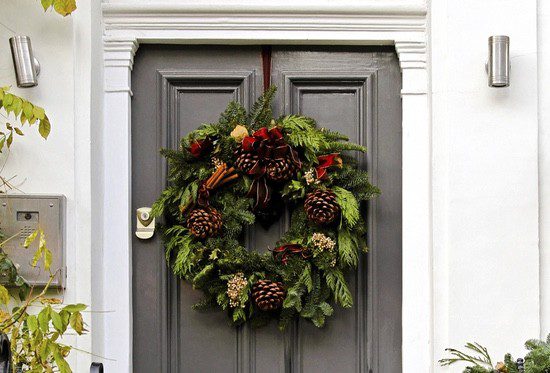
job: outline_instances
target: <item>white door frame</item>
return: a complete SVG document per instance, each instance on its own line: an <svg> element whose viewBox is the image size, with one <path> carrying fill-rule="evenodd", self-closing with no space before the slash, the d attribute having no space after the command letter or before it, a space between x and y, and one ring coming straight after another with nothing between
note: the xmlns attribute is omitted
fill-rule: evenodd
<svg viewBox="0 0 550 373"><path fill-rule="evenodd" d="M403 368L406 372L432 372L432 255L431 126L429 106L426 40L427 36L427 7L424 0L364 0L360 2L349 0L277 0L265 5L260 1L242 0L237 4L224 0L194 0L184 4L126 3L112 2L103 4L104 40L104 127L103 150L105 187L102 206L103 220L103 277L97 284L103 308L115 311L103 314L103 322L95 325L94 338L98 338L101 352L107 357L115 358L116 362L107 362L107 372L132 372L132 327L131 234L133 213L131 209L131 74L133 59L140 43L201 44L253 44L272 43L360 45L394 45L402 68L403 196Z"/></svg>

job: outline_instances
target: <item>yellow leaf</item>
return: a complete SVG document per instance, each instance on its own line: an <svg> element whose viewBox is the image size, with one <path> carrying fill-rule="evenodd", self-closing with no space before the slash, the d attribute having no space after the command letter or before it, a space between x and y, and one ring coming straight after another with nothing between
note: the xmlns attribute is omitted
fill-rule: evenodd
<svg viewBox="0 0 550 373"><path fill-rule="evenodd" d="M11 315L9 313L2 310L0 310L0 322L2 323L11 318Z"/></svg>
<svg viewBox="0 0 550 373"><path fill-rule="evenodd" d="M6 287L0 285L0 303L7 305L9 302L10 298L9 293Z"/></svg>
<svg viewBox="0 0 550 373"><path fill-rule="evenodd" d="M24 100L22 106L24 115L28 118L32 117L33 113L33 105L29 102Z"/></svg>
<svg viewBox="0 0 550 373"><path fill-rule="evenodd" d="M52 298L40 297L40 299L39 299L42 304L61 304L62 302L62 300L58 298Z"/></svg>
<svg viewBox="0 0 550 373"><path fill-rule="evenodd" d="M45 115L45 112L43 108L36 106L34 106L33 109L33 116L40 120L44 119ZM29 117L30 119L30 116Z"/></svg>
<svg viewBox="0 0 550 373"><path fill-rule="evenodd" d="M44 119L40 120L39 125L39 132L41 136L45 139L48 137L51 129L51 126L48 118L46 116Z"/></svg>
<svg viewBox="0 0 550 373"><path fill-rule="evenodd" d="M63 16L66 16L70 14L75 10L76 10L76 0L54 0L54 10L58 13Z"/></svg>
<svg viewBox="0 0 550 373"><path fill-rule="evenodd" d="M23 248L28 248L36 238L38 233L38 230L36 230L28 236L25 240L23 246L25 247Z"/></svg>
<svg viewBox="0 0 550 373"><path fill-rule="evenodd" d="M76 312L70 315L70 324L73 329L80 335L84 332L84 326L82 314L80 312Z"/></svg>

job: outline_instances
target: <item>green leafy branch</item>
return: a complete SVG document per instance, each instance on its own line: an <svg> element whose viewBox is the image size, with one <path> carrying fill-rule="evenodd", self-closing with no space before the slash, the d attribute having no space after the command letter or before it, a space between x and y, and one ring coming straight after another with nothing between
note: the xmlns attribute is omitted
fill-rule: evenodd
<svg viewBox="0 0 550 373"><path fill-rule="evenodd" d="M9 92L10 87L0 87L0 109L3 109L7 115L13 114L23 127L27 122L30 127L38 122L38 133L45 139L47 139L51 130L51 125L49 119L45 113L44 109L31 103L27 100L14 94ZM6 144L8 148L12 145L14 131L18 136L23 136L22 128L16 127L9 123L5 123L8 133L0 131L0 152Z"/></svg>
<svg viewBox="0 0 550 373"><path fill-rule="evenodd" d="M10 335L13 365L17 367L26 367L31 372L53 372L68 373L72 371L66 359L72 348L58 341L67 331L69 327L79 335L86 333L82 312L88 307L81 303L62 306L60 299L52 298L46 296L54 278L58 275L58 271L50 274L49 280L40 293L33 295L34 287L31 287L27 297L20 306L13 308L10 313L7 309L10 302L10 295L8 289L0 284L0 331ZM26 238L24 245L26 249L38 238L39 242L38 247L32 261L32 266L37 266L38 262L43 258L45 268L49 270L52 259L51 251L47 247L44 231L39 228ZM40 312L36 315L28 312L30 307L41 307ZM9 240L21 234L17 234L0 243L0 248Z"/></svg>
<svg viewBox="0 0 550 373"><path fill-rule="evenodd" d="M476 366L482 366L487 367L492 369L493 365L491 358L488 353L487 349L476 342L472 343L466 343L465 348L476 353L472 354L469 352L463 352L459 350L452 348L447 348L446 351L450 353L452 357L442 359L438 362L443 366L447 366L459 362L465 362L473 364Z"/></svg>

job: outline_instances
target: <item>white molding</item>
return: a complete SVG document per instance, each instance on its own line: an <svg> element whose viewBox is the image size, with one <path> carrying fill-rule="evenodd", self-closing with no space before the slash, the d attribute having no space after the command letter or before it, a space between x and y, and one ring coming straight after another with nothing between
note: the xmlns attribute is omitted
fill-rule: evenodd
<svg viewBox="0 0 550 373"><path fill-rule="evenodd" d="M132 372L131 263L131 93L131 72L134 56L140 43L223 44L253 44L270 43L362 45L395 45L403 75L403 264L403 330L403 366L405 372L432 372L432 320L431 163L431 127L429 109L426 39L427 7L423 0L407 1L381 0L354 1L304 0L280 0L266 4L261 1L191 0L183 4L125 3L115 2L103 3L105 80L104 85L104 121L105 125L104 152L105 165L104 228L104 303L116 311L105 316L104 352L118 361L107 363L107 371Z"/></svg>

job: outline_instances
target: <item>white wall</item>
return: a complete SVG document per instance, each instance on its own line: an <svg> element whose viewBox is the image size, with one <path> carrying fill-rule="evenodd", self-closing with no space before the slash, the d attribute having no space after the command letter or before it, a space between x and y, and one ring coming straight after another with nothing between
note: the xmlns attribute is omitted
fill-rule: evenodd
<svg viewBox="0 0 550 373"><path fill-rule="evenodd" d="M537 76L537 2L533 0L512 1L492 0L431 0L433 170L434 291L434 360L442 358L445 346L459 347L468 341L477 341L488 347L495 358L501 360L505 351L521 355L525 339L539 337L539 331L538 167ZM488 87L484 67L487 56L487 37L496 34L510 35L511 40L511 87L498 89ZM434 371L447 371L435 365Z"/></svg>
<svg viewBox="0 0 550 373"><path fill-rule="evenodd" d="M46 142L38 134L36 128L24 127L25 137L15 140L2 176L17 175L16 184L24 193L41 193L64 194L67 198L67 288L63 295L65 302L80 302L91 305L90 253L91 241L90 143L91 115L91 38L94 33L100 32L99 23L92 28L90 2L78 1L79 8L73 16L64 18L51 11L45 14L38 0L0 0L0 26L0 86L11 85L14 92L45 108L52 125L52 131ZM35 55L42 65L37 88L18 89L16 85L8 39L14 34L30 35ZM75 371L87 371L91 360L91 355L74 351L70 360ZM68 339L69 343L86 351L92 351L91 335ZM90 313L84 316L89 329L93 329ZM4 161L7 154L1 154L0 162ZM97 49L102 49L99 42Z"/></svg>
<svg viewBox="0 0 550 373"><path fill-rule="evenodd" d="M540 195L540 254L541 270L540 274L541 294L541 337L545 337L550 331L550 1L540 0L538 11L538 70L539 78L538 82L539 94L539 169L540 177L539 181Z"/></svg>

